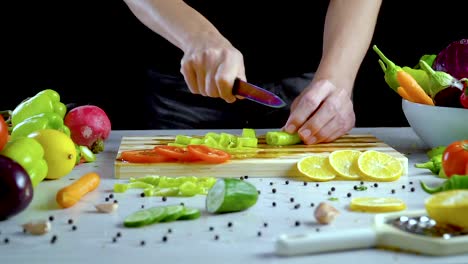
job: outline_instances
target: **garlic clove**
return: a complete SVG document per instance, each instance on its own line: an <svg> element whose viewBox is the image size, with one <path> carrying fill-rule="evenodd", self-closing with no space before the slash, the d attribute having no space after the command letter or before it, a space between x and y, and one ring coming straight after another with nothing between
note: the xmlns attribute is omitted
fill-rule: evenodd
<svg viewBox="0 0 468 264"><path fill-rule="evenodd" d="M101 203L103 204L99 204L95 205L95 207L99 212L106 213L111 213L117 210L118 206L118 204L116 203Z"/></svg>
<svg viewBox="0 0 468 264"><path fill-rule="evenodd" d="M42 235L48 233L51 229L51 225L50 221L46 220L40 220L38 221L34 221L23 224L22 226L26 232L27 232L34 235Z"/></svg>
<svg viewBox="0 0 468 264"><path fill-rule="evenodd" d="M316 219L318 223L323 224L329 224L334 221L334 220L340 213L337 209L328 203L324 202L321 202L314 212L315 219Z"/></svg>

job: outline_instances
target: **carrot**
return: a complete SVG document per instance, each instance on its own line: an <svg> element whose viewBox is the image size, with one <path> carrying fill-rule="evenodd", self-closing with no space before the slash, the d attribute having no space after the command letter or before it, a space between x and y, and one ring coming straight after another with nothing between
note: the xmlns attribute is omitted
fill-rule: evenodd
<svg viewBox="0 0 468 264"><path fill-rule="evenodd" d="M405 89L401 86L400 85L397 89L397 92L400 96L408 101L409 101L413 102L414 101L408 94Z"/></svg>
<svg viewBox="0 0 468 264"><path fill-rule="evenodd" d="M398 70L400 71L397 71L397 79L399 83L404 89L408 95L409 97L413 99L413 102L430 105L434 105L434 103L432 99L422 88L412 76L408 73L402 70Z"/></svg>
<svg viewBox="0 0 468 264"><path fill-rule="evenodd" d="M57 192L56 199L57 203L63 208L67 208L72 206L76 204L84 195L92 191L98 187L100 182L100 176L95 172L89 172L80 177L80 178L71 184L61 189Z"/></svg>

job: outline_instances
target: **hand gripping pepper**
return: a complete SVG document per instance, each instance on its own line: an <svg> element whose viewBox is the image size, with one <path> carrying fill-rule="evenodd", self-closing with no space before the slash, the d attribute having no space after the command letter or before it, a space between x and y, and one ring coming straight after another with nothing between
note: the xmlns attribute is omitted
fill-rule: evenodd
<svg viewBox="0 0 468 264"><path fill-rule="evenodd" d="M13 128L27 118L38 114L43 113L53 112L59 115L63 119L65 115L66 111L66 105L60 102L60 95L55 91L50 89L46 89L38 93L34 96L26 100L21 103L13 110L12 115L12 124Z"/></svg>
<svg viewBox="0 0 468 264"><path fill-rule="evenodd" d="M9 141L5 147L0 153L2 155L10 158L14 160L20 164L26 171L29 175L31 179L32 183L34 187L38 185L42 180L44 180L48 172L48 166L46 161L44 158L44 150L41 144L36 140L32 138L24 137Z"/></svg>
<svg viewBox="0 0 468 264"><path fill-rule="evenodd" d="M27 118L25 119L14 127L11 133L11 138L16 139L22 137L27 137L31 133L38 130L45 129L52 129L59 130L63 132L68 135L70 135L70 129L64 125L63 118L58 114L54 112L45 112Z"/></svg>

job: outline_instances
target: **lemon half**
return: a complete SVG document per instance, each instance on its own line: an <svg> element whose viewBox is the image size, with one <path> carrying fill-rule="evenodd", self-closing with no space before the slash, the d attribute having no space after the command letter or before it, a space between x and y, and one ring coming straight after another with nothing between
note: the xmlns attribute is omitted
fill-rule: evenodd
<svg viewBox="0 0 468 264"><path fill-rule="evenodd" d="M441 192L432 195L425 199L425 207L429 217L435 220L439 224L448 224L459 227L464 228L468 228L468 190L451 190L447 191Z"/></svg>

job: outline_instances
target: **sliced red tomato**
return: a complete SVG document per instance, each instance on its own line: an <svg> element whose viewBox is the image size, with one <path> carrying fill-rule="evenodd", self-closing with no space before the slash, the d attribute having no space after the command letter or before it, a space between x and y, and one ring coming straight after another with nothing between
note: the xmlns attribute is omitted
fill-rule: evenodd
<svg viewBox="0 0 468 264"><path fill-rule="evenodd" d="M187 147L187 151L191 153L191 155L192 155L202 161L210 163L222 163L230 159L230 154L222 150L213 148L203 145L188 145Z"/></svg>
<svg viewBox="0 0 468 264"><path fill-rule="evenodd" d="M131 162L136 163L153 163L170 162L175 161L175 159L162 155L151 149L152 150L135 150L125 151L121 152L120 159L123 161Z"/></svg>
<svg viewBox="0 0 468 264"><path fill-rule="evenodd" d="M154 151L159 154L166 157L180 161L193 161L198 160L195 156L184 147L173 146L165 145L159 145L154 148Z"/></svg>

